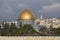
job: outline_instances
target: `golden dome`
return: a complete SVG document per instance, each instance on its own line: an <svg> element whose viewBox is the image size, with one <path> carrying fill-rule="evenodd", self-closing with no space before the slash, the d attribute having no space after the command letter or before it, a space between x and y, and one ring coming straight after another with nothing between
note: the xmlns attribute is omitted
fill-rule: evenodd
<svg viewBox="0 0 60 40"><path fill-rule="evenodd" d="M26 9L26 10L23 11L19 14L18 19L19 20L33 20L34 18L34 17L31 11L30 11Z"/></svg>

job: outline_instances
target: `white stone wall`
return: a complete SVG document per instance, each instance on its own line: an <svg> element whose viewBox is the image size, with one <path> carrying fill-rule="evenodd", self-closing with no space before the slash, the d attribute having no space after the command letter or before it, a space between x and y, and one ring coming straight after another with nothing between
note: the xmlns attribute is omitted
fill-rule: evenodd
<svg viewBox="0 0 60 40"><path fill-rule="evenodd" d="M56 18L54 19L52 19L53 28L59 28L60 26L60 20Z"/></svg>
<svg viewBox="0 0 60 40"><path fill-rule="evenodd" d="M40 25L42 25L46 26L46 24L45 20L40 20Z"/></svg>
<svg viewBox="0 0 60 40"><path fill-rule="evenodd" d="M11 27L11 23L15 23L16 27L17 25L17 21L11 21L9 22L5 22L8 23Z"/></svg>
<svg viewBox="0 0 60 40"><path fill-rule="evenodd" d="M46 26L46 23L44 19L40 20L41 19L36 19L35 21L35 25L38 21L39 22L41 23L38 25L42 25Z"/></svg>
<svg viewBox="0 0 60 40"><path fill-rule="evenodd" d="M58 37L48 36L35 36L37 37L33 36L28 36L24 37L24 36L19 37L18 35L18 37L16 36L12 37L14 36L10 37L8 37L2 36L4 37L0 36L0 40L60 40L60 39L59 35Z"/></svg>
<svg viewBox="0 0 60 40"><path fill-rule="evenodd" d="M53 28L60 28L60 24L57 25L53 24Z"/></svg>

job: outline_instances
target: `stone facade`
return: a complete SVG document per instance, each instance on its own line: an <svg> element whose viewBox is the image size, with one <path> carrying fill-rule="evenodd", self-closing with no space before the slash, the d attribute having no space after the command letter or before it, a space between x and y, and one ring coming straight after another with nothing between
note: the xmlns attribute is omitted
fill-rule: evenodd
<svg viewBox="0 0 60 40"><path fill-rule="evenodd" d="M53 37L49 36L26 36L28 37L22 36L24 37L20 36L22 37L16 36L12 37L8 37L2 36L4 37L0 36L0 40L60 40L60 37L55 36L57 37L51 36Z"/></svg>

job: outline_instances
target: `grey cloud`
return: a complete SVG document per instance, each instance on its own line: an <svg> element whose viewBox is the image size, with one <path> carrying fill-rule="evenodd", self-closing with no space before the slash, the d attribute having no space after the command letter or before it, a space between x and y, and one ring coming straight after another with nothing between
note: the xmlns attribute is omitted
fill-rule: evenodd
<svg viewBox="0 0 60 40"><path fill-rule="evenodd" d="M47 17L47 16L50 17L55 17L59 18L60 14L60 3L55 3L51 5L44 6L40 11L42 13Z"/></svg>
<svg viewBox="0 0 60 40"><path fill-rule="evenodd" d="M50 11L50 8L47 7L51 7L52 4L54 3L60 3L60 0L0 0L0 20L1 18L5 20L11 19L10 20L16 20L20 11L25 8L27 8L31 9L31 11L33 11L35 15L35 16L39 16L39 12L38 12L40 9L43 12L44 15L47 15L48 14L48 15L52 15L51 12L53 12L53 14L56 14L56 13L54 13L55 11L53 12L53 10L57 9L56 12L58 12L57 16L60 12L58 11L57 10L59 10L59 7L57 7L53 9L51 8L52 11ZM48 8L48 12L47 13L45 8ZM46 13L46 14L45 14Z"/></svg>

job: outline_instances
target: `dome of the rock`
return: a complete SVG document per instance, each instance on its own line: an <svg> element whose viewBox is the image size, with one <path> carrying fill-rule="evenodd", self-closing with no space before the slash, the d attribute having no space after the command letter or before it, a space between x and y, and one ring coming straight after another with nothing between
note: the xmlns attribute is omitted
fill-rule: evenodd
<svg viewBox="0 0 60 40"><path fill-rule="evenodd" d="M25 9L27 10L23 10L20 14L19 12L18 20L33 20L34 18L34 17L33 13L29 10Z"/></svg>

